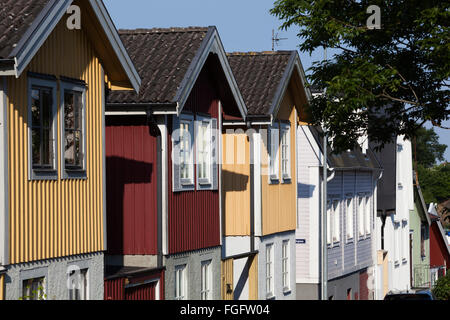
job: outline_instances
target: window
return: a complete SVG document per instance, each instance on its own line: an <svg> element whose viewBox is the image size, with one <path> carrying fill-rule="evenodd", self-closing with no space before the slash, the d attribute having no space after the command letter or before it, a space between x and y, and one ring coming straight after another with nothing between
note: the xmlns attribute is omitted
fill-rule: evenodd
<svg viewBox="0 0 450 320"><path fill-rule="evenodd" d="M175 266L175 300L187 300L187 288L186 269L186 265Z"/></svg>
<svg viewBox="0 0 450 320"><path fill-rule="evenodd" d="M201 299L204 300L211 300L212 298L211 290L212 282L211 259L210 261L206 261L202 262L201 269Z"/></svg>
<svg viewBox="0 0 450 320"><path fill-rule="evenodd" d="M291 170L290 159L291 155L290 148L290 126L291 125L282 123L281 126L281 159L282 173L282 177L285 182L290 182L291 176Z"/></svg>
<svg viewBox="0 0 450 320"><path fill-rule="evenodd" d="M366 197L365 210L365 230L366 236L370 234L371 232L371 211L370 196L368 196Z"/></svg>
<svg viewBox="0 0 450 320"><path fill-rule="evenodd" d="M56 100L56 79L53 81L29 77L29 84L29 129L30 179L57 179L57 160L55 156L57 148L57 143L56 134L57 126L56 115L57 111Z"/></svg>
<svg viewBox="0 0 450 320"><path fill-rule="evenodd" d="M201 117L197 117L197 134L195 142L197 151L197 176L199 184L210 184L211 166L211 119Z"/></svg>
<svg viewBox="0 0 450 320"><path fill-rule="evenodd" d="M72 270L69 274L69 282L70 286L69 291L69 300L88 300L88 269L82 270Z"/></svg>
<svg viewBox="0 0 450 320"><path fill-rule="evenodd" d="M45 277L38 277L40 278L35 278L24 280L22 290L23 290L22 295L22 299L25 300L46 300L45 279Z"/></svg>
<svg viewBox="0 0 450 320"><path fill-rule="evenodd" d="M274 125L269 128L269 163L270 183L277 183L279 176L279 131L278 124L274 122Z"/></svg>
<svg viewBox="0 0 450 320"><path fill-rule="evenodd" d="M274 261L273 244L270 244L266 246L266 297L271 299L274 295Z"/></svg>
<svg viewBox="0 0 450 320"><path fill-rule="evenodd" d="M394 260L395 264L399 264L400 248L400 238L401 238L399 234L401 231L400 225L399 223L395 223L394 226Z"/></svg>
<svg viewBox="0 0 450 320"><path fill-rule="evenodd" d="M329 244L330 245L332 241L331 236L332 228L331 224L332 206L331 201L327 201L327 223L326 221L327 229L327 244Z"/></svg>
<svg viewBox="0 0 450 320"><path fill-rule="evenodd" d="M333 209L332 213L333 223L332 229L333 239L333 243L341 241L340 240L340 217L339 204L339 200L334 200L333 203Z"/></svg>
<svg viewBox="0 0 450 320"><path fill-rule="evenodd" d="M423 224L421 224L421 234L420 232L421 238L420 238L421 243L420 246L421 258L424 259L426 255L425 247L426 231L427 229L425 225Z"/></svg>
<svg viewBox="0 0 450 320"><path fill-rule="evenodd" d="M353 230L354 226L353 219L354 212L353 207L353 201L352 197L348 197L346 200L346 223L347 221L346 228L347 240L349 240L353 239Z"/></svg>
<svg viewBox="0 0 450 320"><path fill-rule="evenodd" d="M359 236L362 237L364 236L364 232L365 224L364 225L365 218L364 220L365 212L365 202L363 197L361 196L359 196L358 201L359 205L358 206L358 222Z"/></svg>
<svg viewBox="0 0 450 320"><path fill-rule="evenodd" d="M290 248L289 244L290 244L289 240L285 240L282 244L282 271L283 287L283 291L286 292L290 290L290 277L289 273L290 269L289 260L289 252Z"/></svg>
<svg viewBox="0 0 450 320"><path fill-rule="evenodd" d="M193 160L192 162L193 156L192 151L193 147L191 144L191 130L192 122L183 119L180 123L180 151L179 149L180 156L180 176L182 184L192 184L193 172Z"/></svg>
<svg viewBox="0 0 450 320"><path fill-rule="evenodd" d="M62 120L62 135L63 139L62 143L63 175L64 178L78 178L85 177L85 173L86 167L85 162L86 158L85 131L85 87L79 84L74 84L67 82L61 82L61 98L62 104L61 108Z"/></svg>

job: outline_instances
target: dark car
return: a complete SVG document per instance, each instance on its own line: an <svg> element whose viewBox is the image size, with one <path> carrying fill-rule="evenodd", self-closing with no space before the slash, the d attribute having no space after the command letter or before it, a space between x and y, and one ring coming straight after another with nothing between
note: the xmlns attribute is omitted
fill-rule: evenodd
<svg viewBox="0 0 450 320"><path fill-rule="evenodd" d="M424 290L424 291L411 292L401 293L389 293L385 296L384 300L434 300L434 297L432 293L428 290Z"/></svg>

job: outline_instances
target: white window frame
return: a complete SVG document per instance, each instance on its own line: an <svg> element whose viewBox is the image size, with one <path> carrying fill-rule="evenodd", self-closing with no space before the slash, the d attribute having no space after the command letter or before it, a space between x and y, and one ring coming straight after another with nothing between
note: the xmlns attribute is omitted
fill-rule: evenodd
<svg viewBox="0 0 450 320"><path fill-rule="evenodd" d="M269 163L269 184L279 184L279 170L280 172L279 163L280 144L279 133L279 126L278 122L274 122L272 126L270 126L268 131L269 133L269 145L268 149Z"/></svg>
<svg viewBox="0 0 450 320"><path fill-rule="evenodd" d="M197 115L195 124L196 128L195 138L196 160L196 164L197 180L199 185L211 185L212 181L212 166L213 162L211 146L212 140L212 121L211 117L206 117ZM202 163L200 163L200 152L206 153L204 149L200 147L202 144L204 136L202 134L200 129L204 128L205 124L207 128L206 131L207 136L206 151L207 155L206 160L202 165L206 165L206 177L200 177L201 167Z"/></svg>
<svg viewBox="0 0 450 320"><path fill-rule="evenodd" d="M206 260L208 261L203 261L201 264L201 300L212 300L212 270L211 263L212 265L212 260Z"/></svg>
<svg viewBox="0 0 450 320"><path fill-rule="evenodd" d="M371 207L372 209L371 202L371 195L369 194L367 194L365 198L365 235L366 237L370 235L371 233L371 220L372 212Z"/></svg>
<svg viewBox="0 0 450 320"><path fill-rule="evenodd" d="M329 198L329 200L327 200L327 214L326 218L327 230L327 245L330 246L332 245L332 224L331 226L332 219L332 202Z"/></svg>
<svg viewBox="0 0 450 320"><path fill-rule="evenodd" d="M357 215L358 225L358 231L359 239L363 239L365 235L365 197L366 196L359 194L357 199L358 199Z"/></svg>
<svg viewBox="0 0 450 320"><path fill-rule="evenodd" d="M394 264L397 265L400 263L400 241L401 237L399 233L401 232L401 228L400 223L396 222L394 224Z"/></svg>
<svg viewBox="0 0 450 320"><path fill-rule="evenodd" d="M290 240L284 240L282 243L282 278L283 292L285 293L290 291L291 290L290 285Z"/></svg>
<svg viewBox="0 0 450 320"><path fill-rule="evenodd" d="M61 126L61 151L60 149L61 157L62 179L87 179L87 147L86 112L87 108L86 99L86 86L79 82L71 82L68 80L60 81L60 108L61 120L60 118ZM78 168L76 167L72 168L68 167L65 162L65 148L66 144L65 137L66 139L65 130L66 132L65 123L65 91L80 93L82 98L82 112L81 116L82 128L81 127L82 137L81 141L82 145L82 165Z"/></svg>
<svg viewBox="0 0 450 320"><path fill-rule="evenodd" d="M186 274L187 266L188 265L184 264L183 265L179 265L175 267L175 282L174 280L175 288L175 300L186 300L188 299L187 294L187 279Z"/></svg>
<svg viewBox="0 0 450 320"><path fill-rule="evenodd" d="M275 286L274 277L274 244L272 243L266 245L266 299L270 299L274 298L274 289L275 291L274 284Z"/></svg>
<svg viewBox="0 0 450 320"><path fill-rule="evenodd" d="M290 123L286 123L282 122L280 126L280 137L281 159L281 165L282 177L283 183L291 183L291 128ZM284 165L286 162L286 171ZM286 148L286 152L284 152L284 148ZM286 141L283 139L286 138Z"/></svg>
<svg viewBox="0 0 450 320"><path fill-rule="evenodd" d="M179 134L180 144L179 153L185 150L180 147L183 145L182 142L183 137L186 137L182 134L185 132L182 128L182 124L188 125L188 131L187 139L183 140L184 143L189 143L189 157L183 157L183 159L188 159L189 163L188 164L188 170L187 168L188 177L182 179L182 158L179 154L180 163L179 164L180 183L184 186L190 186L194 185L194 148L195 140L190 136L193 131L194 133L194 127L195 123L193 115L181 114L179 122L180 126L179 127Z"/></svg>
<svg viewBox="0 0 450 320"><path fill-rule="evenodd" d="M45 78L45 76L40 77L39 75L28 77L28 89L27 91L28 97L28 156L29 180L58 180L58 150L57 152L58 145L57 132L58 128L57 119L57 83L56 79ZM53 157L51 167L47 168L33 168L32 136L32 112L31 108L32 102L32 89L47 89L51 90L52 102L51 110L52 114L51 135L49 143L51 143L51 156Z"/></svg>
<svg viewBox="0 0 450 320"><path fill-rule="evenodd" d="M37 277L29 278L21 280L22 282L22 290L21 295L22 293L21 299L24 300L47 300L47 277L45 276L41 276ZM32 284L30 288L27 288L28 284L26 283L34 283L39 281L42 280L40 287L41 285L43 289L41 294L40 292L37 297L34 297L33 288ZM30 299L26 297L31 297L32 295L34 299Z"/></svg>
<svg viewBox="0 0 450 320"><path fill-rule="evenodd" d="M333 223L332 231L332 235L333 245L336 245L340 243L340 200L336 199L332 199L332 225Z"/></svg>
<svg viewBox="0 0 450 320"><path fill-rule="evenodd" d="M354 235L354 200L353 195L347 195L346 200L346 234L347 242L349 242L353 241Z"/></svg>
<svg viewBox="0 0 450 320"><path fill-rule="evenodd" d="M73 279L73 275L71 280L70 278L69 279L69 281L74 280L79 280L76 282L71 282L69 283L73 286L68 289L69 291L69 300L89 300L89 269L82 269L78 271L78 279ZM78 285L77 284L81 287L77 289L80 291L80 295L79 299L73 298L76 292L77 288L73 287ZM69 273L68 277L71 277ZM72 297L71 295L72 292Z"/></svg>

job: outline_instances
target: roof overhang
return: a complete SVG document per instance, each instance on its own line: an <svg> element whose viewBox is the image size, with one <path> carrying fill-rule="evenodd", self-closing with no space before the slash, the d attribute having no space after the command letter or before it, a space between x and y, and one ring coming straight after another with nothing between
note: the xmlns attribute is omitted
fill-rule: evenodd
<svg viewBox="0 0 450 320"><path fill-rule="evenodd" d="M233 74L221 40L216 28L213 26L209 26L206 36L189 67L185 75L175 96L174 101L178 102L177 114L180 115L200 73L207 60L210 53L216 54L219 60L227 81L243 119L245 119L247 114L247 109L245 103Z"/></svg>
<svg viewBox="0 0 450 320"><path fill-rule="evenodd" d="M68 8L75 1L71 0L51 0L38 15L32 24L28 29L10 55L11 59L4 60L4 64L0 62L0 75L13 75L18 78L27 67L36 54L54 29L66 13ZM88 3L92 9L108 40L128 79L133 89L138 92L140 86L141 80L130 58L121 41L117 31L102 1L94 0L88 0L82 3L84 5ZM117 85L124 86L123 82ZM114 79L109 79L111 80L114 85Z"/></svg>

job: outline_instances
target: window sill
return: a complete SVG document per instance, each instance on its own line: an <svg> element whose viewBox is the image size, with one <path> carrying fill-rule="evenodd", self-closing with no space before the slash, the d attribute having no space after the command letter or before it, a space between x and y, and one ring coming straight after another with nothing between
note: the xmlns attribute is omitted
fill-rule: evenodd
<svg viewBox="0 0 450 320"><path fill-rule="evenodd" d="M353 237L349 237L348 239L347 237L346 244L350 244L354 243L354 238Z"/></svg>
<svg viewBox="0 0 450 320"><path fill-rule="evenodd" d="M86 180L87 178L87 171L85 170L77 170L65 169L64 172L62 179L67 180L73 179L77 179Z"/></svg>
<svg viewBox="0 0 450 320"><path fill-rule="evenodd" d="M283 293L284 295L288 295L292 293L291 289L289 288L285 288L284 290L283 288Z"/></svg>
<svg viewBox="0 0 450 320"><path fill-rule="evenodd" d="M282 184L292 184L292 178L290 177L283 177Z"/></svg>
<svg viewBox="0 0 450 320"><path fill-rule="evenodd" d="M266 295L266 300L275 300L276 296L274 295L272 294L274 293L271 293Z"/></svg>
<svg viewBox="0 0 450 320"><path fill-rule="evenodd" d="M30 180L38 180L36 181L43 180L52 180L50 181L58 180L58 174L57 170L51 169L33 169L31 173L31 176Z"/></svg>

